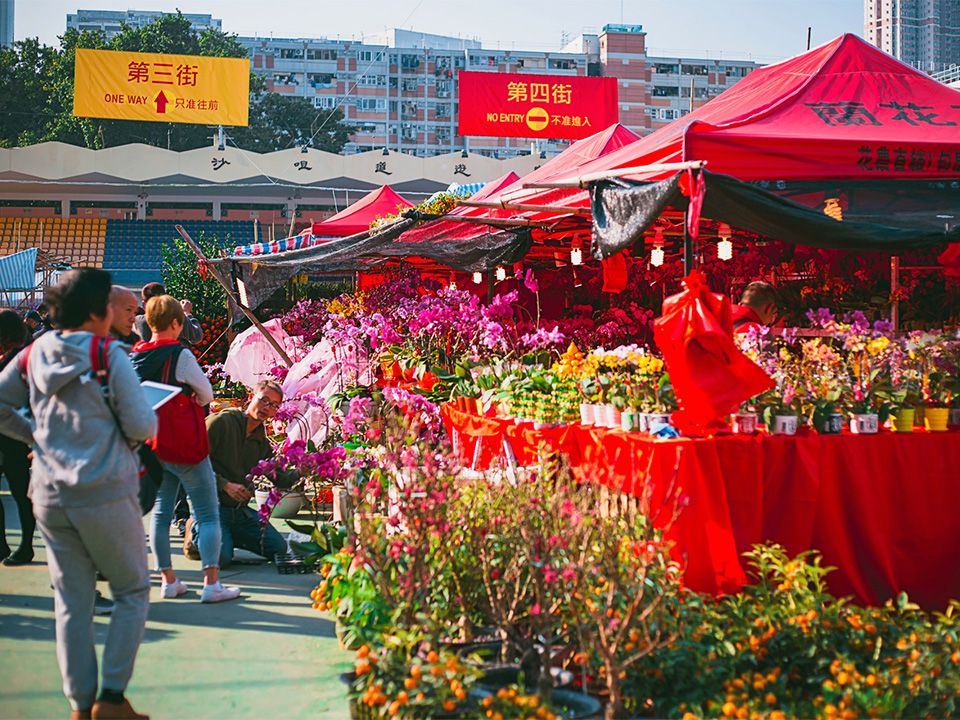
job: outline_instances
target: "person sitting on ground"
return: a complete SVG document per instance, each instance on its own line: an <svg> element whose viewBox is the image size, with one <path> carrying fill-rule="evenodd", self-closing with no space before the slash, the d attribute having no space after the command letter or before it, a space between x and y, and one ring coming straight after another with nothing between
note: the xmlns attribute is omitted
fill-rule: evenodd
<svg viewBox="0 0 960 720"><path fill-rule="evenodd" d="M287 552L287 542L270 523L261 529L257 513L248 504L253 495L253 485L246 477L256 464L273 456L273 451L263 426L276 412L283 400L283 389L273 380L262 380L256 385L245 410L231 408L211 415L206 419L211 448L211 460L216 474L219 491L222 539L220 564L223 568L233 560L235 548L240 548L269 559ZM185 552L188 546L189 533L185 539ZM284 477L278 481L283 485Z"/></svg>
<svg viewBox="0 0 960 720"><path fill-rule="evenodd" d="M767 282L755 281L746 286L739 304L731 306L734 334L741 334L746 333L752 328L758 329L772 325L777 317L777 294L775 288Z"/></svg>
<svg viewBox="0 0 960 720"><path fill-rule="evenodd" d="M111 335L125 344L131 346L140 341L140 337L132 330L137 317L138 303L136 295L128 289L119 285L113 285L110 294L110 301L113 308L113 320L110 330Z"/></svg>
<svg viewBox="0 0 960 720"><path fill-rule="evenodd" d="M24 368L18 359L0 372L0 431L32 445L34 459L29 491L38 525L46 545L48 566L55 593L56 641L64 691L73 709L71 718L147 718L135 712L124 696L144 630L149 604L149 577L145 539L139 502L138 459L131 446L155 435L158 423L125 352L117 342L105 346L106 388L101 385L91 351L108 335L112 320L110 273L93 267L68 271L44 294L57 330L43 335L26 351ZM116 604L102 653L102 682L98 699L98 673L94 631L96 572L100 571L108 580ZM25 406L31 410L35 425L18 412Z"/></svg>
<svg viewBox="0 0 960 720"><path fill-rule="evenodd" d="M32 504L28 495L30 467L29 454L30 448L27 444L0 433L0 476L5 476L16 504L21 528L21 537L18 549L11 554L5 533L5 519L2 502L0 505L0 555L3 565L14 566L29 564L34 559L33 540L35 525ZM14 310L4 309L0 311L0 371L12 362L27 343L28 330L24 322Z"/></svg>
<svg viewBox="0 0 960 720"><path fill-rule="evenodd" d="M180 303L185 315L182 331L179 340L186 348L203 342L204 334L199 322L192 314L192 302L183 298ZM166 289L161 283L154 282L144 285L141 291L143 305L144 309L150 298L166 294ZM149 342L151 338L151 331L144 315L140 315L136 318L134 330L143 341Z"/></svg>
<svg viewBox="0 0 960 720"><path fill-rule="evenodd" d="M167 599L175 598L187 592L187 586L177 578L171 563L169 535L170 525L179 488L182 483L191 502L199 531L198 544L203 565L204 583L201 602L217 602L234 599L240 595L240 588L224 586L218 580L221 546L221 533L217 495L217 484L209 456L193 465L165 462L160 454L163 479L158 490L151 521L151 546L162 578L161 597ZM153 337L150 342L139 342L132 347L131 359L141 379L162 382L176 381L201 407L208 405L213 398L212 386L190 350L185 349L178 341L185 317L181 305L169 294L151 297L146 303L145 316ZM182 437L182 443L199 443L199 438ZM206 433L206 427L201 424L201 432ZM171 374L167 367L175 368Z"/></svg>

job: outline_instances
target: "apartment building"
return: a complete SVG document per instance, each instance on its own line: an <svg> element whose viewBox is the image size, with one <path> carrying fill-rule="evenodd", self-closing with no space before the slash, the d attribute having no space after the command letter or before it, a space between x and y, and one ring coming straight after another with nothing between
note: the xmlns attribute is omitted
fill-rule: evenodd
<svg viewBox="0 0 960 720"><path fill-rule="evenodd" d="M515 138L463 137L457 135L458 100L457 71L491 72L567 76L617 77L620 122L640 134L647 134L711 99L756 67L753 62L647 57L642 25L606 25L599 35L582 35L556 52L484 48L475 40L396 30L355 40L251 38L239 38L250 51L253 71L264 75L268 91L307 98L318 108L342 108L346 121L358 129L345 151L349 153L387 148L425 157L464 150L502 159L535 152L556 153L568 143Z"/></svg>
<svg viewBox="0 0 960 720"><path fill-rule="evenodd" d="M122 11L100 10L89 10L79 9L77 13L67 14L66 28L80 31L89 30L89 31L100 30L104 32L108 39L120 33L123 25L138 28L149 24L161 16L177 14L172 12L130 10ZM191 29L199 32L210 28L220 30L223 22L207 14L197 14L183 13L183 16L191 22Z"/></svg>
<svg viewBox="0 0 960 720"><path fill-rule="evenodd" d="M928 73L940 73L960 64L960 0L864 0L864 35L868 42L908 64Z"/></svg>

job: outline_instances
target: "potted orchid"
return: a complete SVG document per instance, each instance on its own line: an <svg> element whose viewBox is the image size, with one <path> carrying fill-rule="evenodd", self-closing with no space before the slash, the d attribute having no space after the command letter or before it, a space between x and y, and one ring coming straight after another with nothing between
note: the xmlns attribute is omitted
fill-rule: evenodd
<svg viewBox="0 0 960 720"><path fill-rule="evenodd" d="M342 447L334 447L328 450L318 450L312 441L292 440L288 438L279 449L274 458L263 460L253 467L247 477L256 486L255 496L260 506L258 512L261 525L266 525L271 517L294 517L300 510L306 496L317 498L323 496L323 490L332 488L340 479L345 451Z"/></svg>

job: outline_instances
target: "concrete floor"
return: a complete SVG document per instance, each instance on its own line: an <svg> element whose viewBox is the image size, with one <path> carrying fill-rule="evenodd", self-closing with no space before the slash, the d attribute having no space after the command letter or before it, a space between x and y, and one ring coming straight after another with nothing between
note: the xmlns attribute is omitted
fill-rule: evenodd
<svg viewBox="0 0 960 720"><path fill-rule="evenodd" d="M159 600L159 575L154 572L149 616L134 675L127 694L135 708L157 720L168 718L318 718L341 720L350 716L338 674L352 667L353 654L339 650L330 616L313 611L309 595L318 575L280 575L273 564L235 564L220 574L224 583L240 586L244 592L238 600L205 606L198 601L202 578L199 563L185 559L178 551L180 536L171 534L174 569L192 591L176 600ZM36 556L32 565L15 568L0 566L0 719L68 718L70 709L63 693L55 655L53 603L43 544L38 532L35 540ZM0 495L5 510L8 542L15 549L19 541L19 526L12 497L4 491ZM103 647L109 616L95 619L98 651ZM288 530L284 521L273 521L280 532ZM98 583L99 590L109 595L106 583Z"/></svg>

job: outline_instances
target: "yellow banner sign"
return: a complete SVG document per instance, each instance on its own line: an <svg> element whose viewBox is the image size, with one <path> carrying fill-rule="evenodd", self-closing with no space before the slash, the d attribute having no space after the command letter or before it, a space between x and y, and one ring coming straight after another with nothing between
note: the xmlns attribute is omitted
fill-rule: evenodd
<svg viewBox="0 0 960 720"><path fill-rule="evenodd" d="M245 59L123 52L85 49L76 49L74 111L76 116L149 121L244 126L248 125L250 63Z"/></svg>

